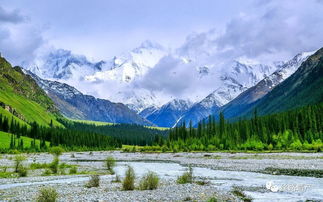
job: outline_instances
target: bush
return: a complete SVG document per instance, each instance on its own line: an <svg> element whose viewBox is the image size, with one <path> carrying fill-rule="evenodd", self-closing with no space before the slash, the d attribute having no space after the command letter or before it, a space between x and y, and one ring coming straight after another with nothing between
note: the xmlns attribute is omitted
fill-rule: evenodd
<svg viewBox="0 0 323 202"><path fill-rule="evenodd" d="M56 190L52 188L48 187L43 187L45 188L41 188L37 197L36 201L39 202L55 202L57 200L58 194Z"/></svg>
<svg viewBox="0 0 323 202"><path fill-rule="evenodd" d="M153 172L148 172L141 180L139 185L139 189L144 190L152 190L157 189L159 182L159 178L157 174Z"/></svg>
<svg viewBox="0 0 323 202"><path fill-rule="evenodd" d="M75 166L71 168L70 167L69 174L76 174L77 172L77 167Z"/></svg>
<svg viewBox="0 0 323 202"><path fill-rule="evenodd" d="M99 175L92 175L89 180L85 186L88 188L97 187L99 187L100 183L100 179Z"/></svg>
<svg viewBox="0 0 323 202"><path fill-rule="evenodd" d="M42 174L42 176L48 176L52 174L51 170L50 169L46 169Z"/></svg>
<svg viewBox="0 0 323 202"><path fill-rule="evenodd" d="M26 161L26 156L22 155L16 155L14 159L15 165L14 164L15 168L15 172L18 173L18 170L22 165L23 167L22 163L25 159Z"/></svg>
<svg viewBox="0 0 323 202"><path fill-rule="evenodd" d="M27 167L26 169L23 165L23 161L26 160L26 156L22 155L16 155L14 159L15 165L14 164L15 168L15 172L18 173L19 177L23 177L27 176Z"/></svg>
<svg viewBox="0 0 323 202"><path fill-rule="evenodd" d="M30 169L42 169L47 168L50 166L48 164L44 163L31 163L30 165Z"/></svg>
<svg viewBox="0 0 323 202"><path fill-rule="evenodd" d="M111 173L113 173L113 168L115 167L116 161L112 156L108 156L110 157L107 157L105 162L107 170Z"/></svg>
<svg viewBox="0 0 323 202"><path fill-rule="evenodd" d="M55 147L51 147L50 149L50 153L58 157L59 156L64 152L64 149L60 147L56 146Z"/></svg>
<svg viewBox="0 0 323 202"><path fill-rule="evenodd" d="M193 181L193 171L192 167L189 167L188 171L184 173L183 174L183 175L178 177L177 179L177 183L180 184L192 183Z"/></svg>
<svg viewBox="0 0 323 202"><path fill-rule="evenodd" d="M273 150L273 145L271 144L268 145L268 150L271 150L269 151Z"/></svg>
<svg viewBox="0 0 323 202"><path fill-rule="evenodd" d="M27 168L21 165L20 167L19 165L17 172L20 178L21 177L26 177L27 175L27 170L28 172Z"/></svg>
<svg viewBox="0 0 323 202"><path fill-rule="evenodd" d="M134 171L132 167L128 166L128 168L125 173L125 177L122 183L122 186L123 190L134 190L135 186L134 185L135 179L135 175Z"/></svg>
<svg viewBox="0 0 323 202"><path fill-rule="evenodd" d="M298 150L302 149L303 146L301 142L299 141L301 140L296 139L298 140L295 140L291 145L290 143L290 148L293 150Z"/></svg>
<svg viewBox="0 0 323 202"><path fill-rule="evenodd" d="M209 202L217 202L218 201L217 198L213 197L210 198L206 201Z"/></svg>
<svg viewBox="0 0 323 202"><path fill-rule="evenodd" d="M58 156L55 156L52 162L52 163L49 164L49 167L53 174L57 174L58 172L59 161Z"/></svg>

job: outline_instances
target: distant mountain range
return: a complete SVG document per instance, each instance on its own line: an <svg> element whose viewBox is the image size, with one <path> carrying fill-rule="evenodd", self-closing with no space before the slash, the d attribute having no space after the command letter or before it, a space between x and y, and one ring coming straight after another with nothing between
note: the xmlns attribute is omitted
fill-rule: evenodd
<svg viewBox="0 0 323 202"><path fill-rule="evenodd" d="M152 123L143 118L123 104L121 103L114 103L103 99L99 99L89 95L85 95L73 87L67 84L54 81L46 80L42 79L36 75L31 72L27 70L26 73L32 76L40 87L42 88L53 101L61 113L65 116L69 118L75 119L88 120L108 122L117 123L130 123L144 125L153 125Z"/></svg>
<svg viewBox="0 0 323 202"><path fill-rule="evenodd" d="M227 118L240 116L245 110L250 108L258 100L264 96L269 92L277 85L294 73L298 68L308 57L315 52L305 52L297 55L289 61L282 63L278 63L276 67L277 70L268 76L265 75L264 79L257 82L256 76L248 71L252 71L253 66L248 66L237 63L237 64L232 75L236 77L235 79L228 76L226 78L230 84L225 87L227 88L219 88L205 98L201 101L196 103L189 109L185 112L177 122L181 123L185 121L187 126L191 120L193 125L196 125L198 122L212 114L217 114L221 111L224 111ZM237 79L245 75L251 75L249 79L250 81L250 88L247 88L248 84L241 85L241 80ZM224 98L229 98L221 102L218 101ZM268 69L263 66L259 69ZM240 72L248 72L244 74ZM237 97L234 96L239 93Z"/></svg>
<svg viewBox="0 0 323 202"><path fill-rule="evenodd" d="M311 56L315 52L305 52L297 55L289 61L280 65L277 71L270 75L266 77L255 85L242 93L234 99L225 105L218 109L215 113L220 113L218 112L223 111L226 117L229 118L238 117L244 115L248 111L254 108L257 102L265 96L274 89L278 85L293 74L303 63L307 58ZM278 106L275 107L278 108Z"/></svg>
<svg viewBox="0 0 323 202"><path fill-rule="evenodd" d="M278 85L274 88L267 94L257 102L253 108L257 108L258 113L261 115L277 112L284 111L295 108L307 105L323 102L323 48L321 48L312 55L308 57L297 70L296 72L289 77L283 82ZM246 111L247 115L252 113L253 109Z"/></svg>
<svg viewBox="0 0 323 202"><path fill-rule="evenodd" d="M129 52L105 61L91 62L85 56L73 54L69 51L59 49L50 53L36 64L26 69L36 75L39 84L49 95L64 115L73 118L125 123L152 124L165 127L172 127L177 124L184 122L188 125L190 121L194 125L211 114L216 114L223 110L228 118L240 116L245 113L278 85L295 72L298 68L313 52L300 53L287 62L276 62L268 64L261 64L255 61L239 58L228 63L226 68L217 70L216 65L204 58L211 58L212 53L196 51L192 47L179 49L176 53L170 51L158 44L150 41L146 41L136 48ZM161 104L160 98L153 91L131 85L139 80L157 65L161 59L171 54L184 68L194 68L197 73L201 82L208 79L214 81L213 91L205 97L193 103L190 98L184 99L175 98L169 99L165 104ZM103 89L111 99L99 99L81 92L88 91L89 87L83 87L100 84L105 85ZM93 92L97 93L95 88L88 92ZM80 91L71 86L80 87ZM67 90L59 91L58 88ZM119 103L113 102L116 99ZM202 57L202 62L198 61Z"/></svg>

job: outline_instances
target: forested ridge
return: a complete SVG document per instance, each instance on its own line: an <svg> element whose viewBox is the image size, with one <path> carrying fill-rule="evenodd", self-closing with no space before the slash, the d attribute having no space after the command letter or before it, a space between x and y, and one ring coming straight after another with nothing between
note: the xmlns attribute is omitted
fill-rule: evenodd
<svg viewBox="0 0 323 202"><path fill-rule="evenodd" d="M209 118L199 123L197 128L193 128L191 123L189 128L186 128L184 123L180 126L176 127L171 130L167 139L158 139L154 144L161 146L164 151L202 151L225 150L289 150L314 150L321 151L323 147L322 141L323 137L323 103L315 105L307 106L284 112L265 116L258 116L257 109L255 110L251 119L240 120L235 122L231 122L227 121L222 113L219 114L219 121L216 121L215 116L209 116Z"/></svg>
<svg viewBox="0 0 323 202"><path fill-rule="evenodd" d="M42 126L35 122L31 123L29 128L26 124L21 124L14 119L8 120L8 117L0 115L0 131L11 133L12 135L11 137L10 148L0 148L3 150L11 150L15 149L19 150L38 151L47 151L48 147L46 142L50 142L50 146L61 146L69 150L100 150L120 148L122 146L120 141L113 137L100 134L93 132L79 130L75 130L58 127L54 127L52 122L49 123L50 127L46 127ZM33 140L29 148L25 147L21 136L33 138ZM40 140L40 144L36 145L36 139Z"/></svg>
<svg viewBox="0 0 323 202"><path fill-rule="evenodd" d="M168 130L163 130L157 129L135 124L122 124L100 125L91 124L89 123L85 124L80 122L76 122L65 119L58 119L66 128L73 130L78 130L82 131L93 132L99 134L107 135L115 138L123 144L132 145L139 145L141 146L150 145L153 143L157 136L162 137L167 136Z"/></svg>

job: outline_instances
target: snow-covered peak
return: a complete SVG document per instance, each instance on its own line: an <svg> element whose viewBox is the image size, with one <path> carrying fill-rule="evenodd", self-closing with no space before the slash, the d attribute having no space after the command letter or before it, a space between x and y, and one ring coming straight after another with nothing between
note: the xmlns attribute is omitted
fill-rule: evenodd
<svg viewBox="0 0 323 202"><path fill-rule="evenodd" d="M66 99L68 99L73 97L76 95L81 95L82 93L75 88L64 83L56 82L58 81L53 81L42 79L35 74L28 70L24 70L25 73L30 75L36 81L39 86L47 92L49 91L53 91L57 94L61 95Z"/></svg>
<svg viewBox="0 0 323 202"><path fill-rule="evenodd" d="M170 109L174 110L183 111L189 109L193 104L192 102L188 100L178 99L174 99L172 100L161 107L161 109Z"/></svg>
<svg viewBox="0 0 323 202"><path fill-rule="evenodd" d="M24 67L41 77L48 79L67 80L72 78L77 79L84 76L88 74L92 74L97 71L101 71L102 67L105 63L104 61L95 62L90 62L85 56L73 54L70 50L59 49L52 51L44 56L43 56L36 61L36 64L31 67Z"/></svg>
<svg viewBox="0 0 323 202"><path fill-rule="evenodd" d="M122 83L129 83L140 77L144 75L159 62L160 59L169 53L160 45L156 43L149 41L144 41L139 47L134 49L130 52L114 57L104 65L103 71L97 72L95 74L86 76L85 79L92 82L95 81L104 81L111 80L118 81Z"/></svg>
<svg viewBox="0 0 323 202"><path fill-rule="evenodd" d="M229 101L229 98L227 98L223 91L222 92L220 88L214 91L198 103L201 105L206 108L212 108L213 106L217 106L219 107L223 105Z"/></svg>
<svg viewBox="0 0 323 202"><path fill-rule="evenodd" d="M269 80L270 80L272 85L271 88L275 86L283 81L294 73L301 65L304 61L306 61L309 56L313 55L316 51L311 51L313 52L305 52L297 54L297 55L290 60L281 64L278 69L278 70L264 79Z"/></svg>

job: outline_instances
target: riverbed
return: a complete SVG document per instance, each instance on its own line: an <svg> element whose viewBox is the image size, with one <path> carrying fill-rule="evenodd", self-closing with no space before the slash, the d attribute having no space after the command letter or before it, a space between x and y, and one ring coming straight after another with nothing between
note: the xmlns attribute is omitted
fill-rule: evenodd
<svg viewBox="0 0 323 202"><path fill-rule="evenodd" d="M59 196L59 201L177 201L190 200L205 201L212 197L216 197L220 200L227 200L238 201L243 200L238 196L234 195L232 191L237 189L254 201L290 201L323 200L323 179L312 177L277 175L266 174L262 173L266 168L301 169L308 169L319 170L323 168L323 153L281 153L259 154L231 153L153 153L91 152L81 152L77 153L64 153L60 158L61 162L77 165L79 170L86 171L93 171L104 174L104 159L108 156L113 156L117 161L114 175L101 174L101 183L99 188L85 188L85 183L89 180L89 175L39 176L35 170L32 177L0 179L0 200L5 201L15 200L30 201L34 200L39 189L44 186L51 186L58 190ZM156 172L161 180L161 185L157 190L147 191L121 191L121 183L112 183L116 175L123 176L127 166L133 167L138 180L149 171ZM176 184L176 178L186 171L188 166L192 166L195 181L202 181L206 184L200 185L195 183L180 185ZM52 156L48 154L29 154L25 165L35 162L51 162ZM0 161L1 165L13 166L9 155L4 155Z"/></svg>

